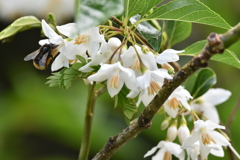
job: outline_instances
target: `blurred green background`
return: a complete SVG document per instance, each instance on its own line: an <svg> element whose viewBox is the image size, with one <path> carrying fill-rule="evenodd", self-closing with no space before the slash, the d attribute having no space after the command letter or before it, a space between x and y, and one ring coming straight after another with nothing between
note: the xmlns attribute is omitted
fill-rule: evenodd
<svg viewBox="0 0 240 160"><path fill-rule="evenodd" d="M66 90L59 88L50 88L45 83L47 77L51 75L50 68L45 71L40 71L34 68L31 61L27 62L22 60L26 55L39 48L38 41L43 37L40 37L40 29L34 29L17 34L11 43L0 44L0 70L1 75L0 82L0 160L77 160L81 139L85 109L87 88L81 80L75 81L70 89ZM93 125L90 159L97 153L110 137L115 135L127 126L124 120L122 112L119 108L113 109L113 102L108 94L104 93L97 101ZM143 155L160 141L164 139L166 132L159 129L163 118L160 114L154 118L152 128L144 131L137 137L133 139L117 152L112 158L115 160L144 159ZM232 66L212 61L209 66L217 73L217 83L214 87L218 87L227 89L231 91L232 95L228 101L222 104L217 107L223 126L228 121L230 113L237 102L239 98L240 84L240 71ZM240 20L240 0L202 0L202 2L221 15L232 26L236 25ZM212 32L223 33L225 30L197 24L193 24L193 32L189 38L174 47L176 49L183 49L187 46L199 40L203 40ZM239 128L240 114L238 111L230 129L230 136L232 139L232 143L238 152L240 152L240 132ZM240 41L229 48L240 58ZM9 25L13 20L6 21L6 16L4 20L0 20L0 31ZM73 18L70 16L61 20L61 24L71 22ZM180 64L182 65L188 61L191 57L181 57ZM30 14L43 18L47 18L40 16L33 12ZM226 155L223 159L230 159L226 151ZM208 159L219 159L212 156ZM145 108L140 105L140 111ZM20 12L13 18L17 18ZM48 13L52 9L49 8ZM152 158L145 158L146 160Z"/></svg>

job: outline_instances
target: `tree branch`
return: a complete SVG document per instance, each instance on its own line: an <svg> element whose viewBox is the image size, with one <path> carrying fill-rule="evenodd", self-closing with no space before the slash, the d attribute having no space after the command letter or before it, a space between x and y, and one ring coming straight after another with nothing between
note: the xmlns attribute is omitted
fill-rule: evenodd
<svg viewBox="0 0 240 160"><path fill-rule="evenodd" d="M208 42L205 46L203 50L188 63L174 76L172 80L165 80L164 84L158 94L154 98L151 103L147 106L140 116L129 126L115 136L110 138L103 148L96 155L92 160L107 160L119 149L127 142L131 139L135 137L141 132L145 129L149 129L151 126L151 121L157 112L173 91L191 75L195 72L200 68L208 66L209 61L212 56L218 53L223 53L224 49L228 47L232 44L239 40L240 36L240 22L238 25L230 30L224 34L220 35L215 33L211 33L208 37Z"/></svg>

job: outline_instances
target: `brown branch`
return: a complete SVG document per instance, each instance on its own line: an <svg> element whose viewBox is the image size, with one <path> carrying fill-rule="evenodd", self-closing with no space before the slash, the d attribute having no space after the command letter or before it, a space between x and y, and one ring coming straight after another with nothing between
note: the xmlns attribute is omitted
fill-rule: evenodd
<svg viewBox="0 0 240 160"><path fill-rule="evenodd" d="M208 38L208 42L202 51L196 56L187 64L174 76L172 80L166 80L162 88L149 105L145 109L141 115L129 126L117 135L113 137L109 138L108 142L105 145L96 155L92 160L107 160L119 149L127 142L131 139L135 137L141 132L145 129L149 129L151 126L151 121L157 112L173 91L191 75L200 68L207 67L209 61L212 56L218 53L223 53L224 49L228 47L239 39L240 35L240 23L238 25L222 35L214 34L216 33L211 33Z"/></svg>

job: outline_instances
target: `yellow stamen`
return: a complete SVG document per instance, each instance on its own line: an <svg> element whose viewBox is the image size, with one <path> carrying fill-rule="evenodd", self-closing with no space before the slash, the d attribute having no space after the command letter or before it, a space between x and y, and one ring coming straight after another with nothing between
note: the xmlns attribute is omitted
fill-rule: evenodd
<svg viewBox="0 0 240 160"><path fill-rule="evenodd" d="M175 110L176 109L177 109L183 106L182 105L182 104L178 101L176 97L173 98L167 102L169 107Z"/></svg>
<svg viewBox="0 0 240 160"><path fill-rule="evenodd" d="M133 68L135 70L140 70L140 61L139 60L135 60Z"/></svg>
<svg viewBox="0 0 240 160"><path fill-rule="evenodd" d="M172 156L170 152L166 151L164 154L163 160L172 160Z"/></svg>
<svg viewBox="0 0 240 160"><path fill-rule="evenodd" d="M74 44L78 44L78 45L83 43L86 44L88 40L88 37L84 35L79 35L75 40Z"/></svg>
<svg viewBox="0 0 240 160"><path fill-rule="evenodd" d="M110 83L110 87L117 88L118 88L119 84L119 76L115 75L114 74L111 78Z"/></svg>
<svg viewBox="0 0 240 160"><path fill-rule="evenodd" d="M216 142L209 134L205 133L203 133L202 136L202 141L204 145L207 145L211 143L211 141L216 144Z"/></svg>
<svg viewBox="0 0 240 160"><path fill-rule="evenodd" d="M161 88L157 82L153 81L152 82L151 80L150 85L148 88L148 95L153 95L158 92Z"/></svg>

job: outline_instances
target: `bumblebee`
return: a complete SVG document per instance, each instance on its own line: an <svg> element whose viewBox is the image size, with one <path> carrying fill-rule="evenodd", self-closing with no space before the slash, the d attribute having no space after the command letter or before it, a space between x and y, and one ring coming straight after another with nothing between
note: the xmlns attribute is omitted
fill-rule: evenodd
<svg viewBox="0 0 240 160"><path fill-rule="evenodd" d="M59 53L57 47L59 46L54 44L53 44L49 43L51 44L45 44L42 46L37 50L31 53L24 58L25 61L33 60L33 64L35 67L36 68L40 70L45 70L50 63L53 58Z"/></svg>

